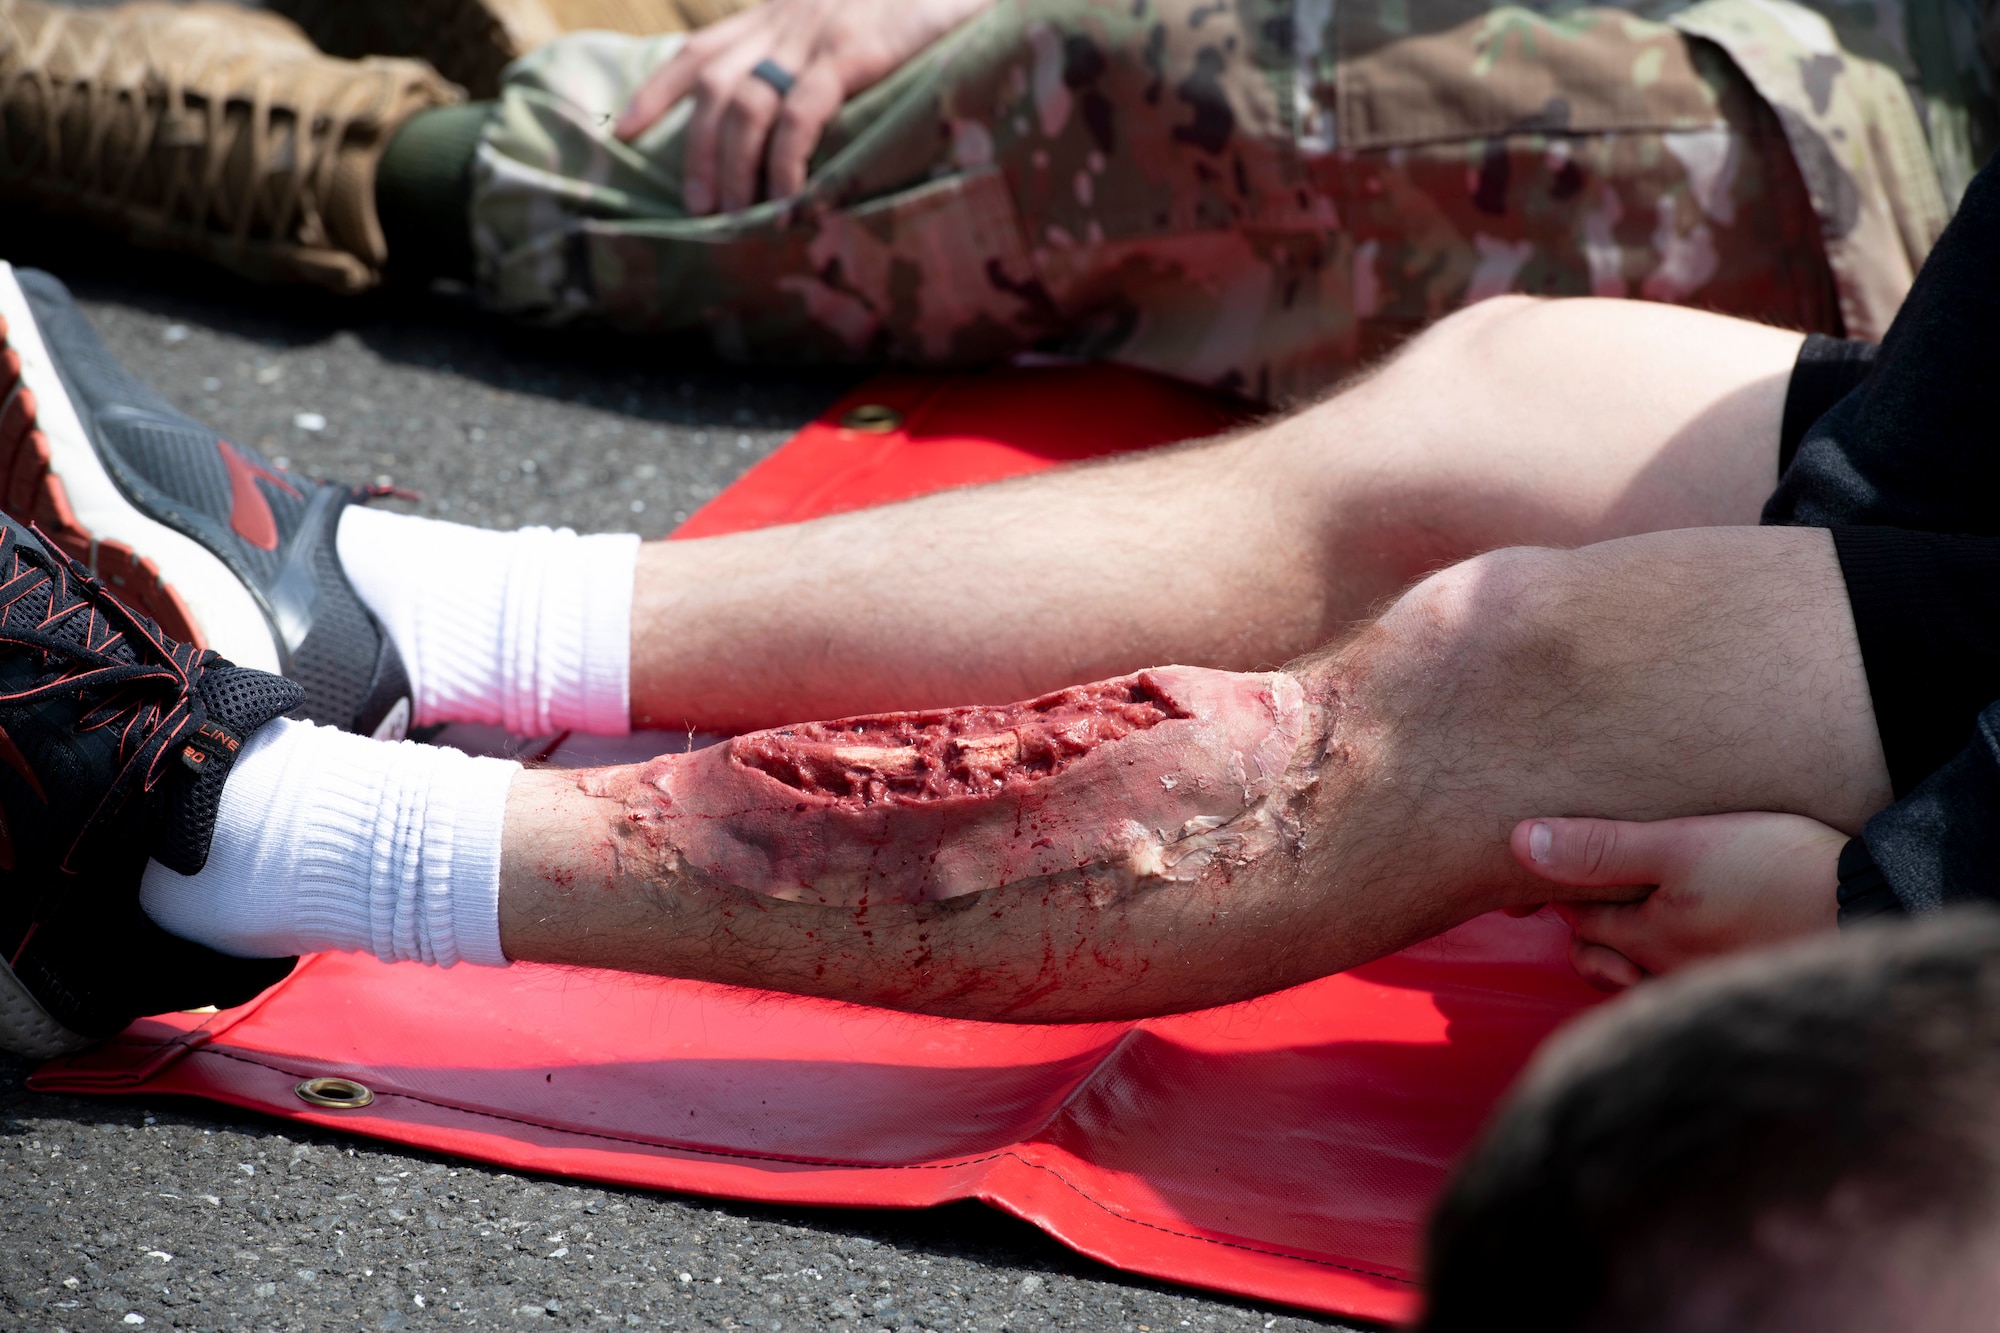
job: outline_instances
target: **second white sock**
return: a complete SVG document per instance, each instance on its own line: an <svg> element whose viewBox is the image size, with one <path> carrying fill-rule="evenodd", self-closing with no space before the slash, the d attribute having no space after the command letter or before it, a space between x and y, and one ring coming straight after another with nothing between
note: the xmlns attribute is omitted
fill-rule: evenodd
<svg viewBox="0 0 2000 1333"><path fill-rule="evenodd" d="M372 952L384 961L504 965L498 918L501 836L508 789L520 765L407 742L388 744L327 727L281 719L261 728L239 753L223 790L206 867L189 877L152 862L142 882L141 905L163 930L236 957L276 957L327 950Z"/></svg>
<svg viewBox="0 0 2000 1333"><path fill-rule="evenodd" d="M632 534L579 535L568 529L529 528L505 533L355 506L346 509L337 534L337 551L351 584L394 641L411 679L415 723L462 722L504 726L512 735L536 736L567 729L602 735L629 733L631 612L638 537Z"/></svg>

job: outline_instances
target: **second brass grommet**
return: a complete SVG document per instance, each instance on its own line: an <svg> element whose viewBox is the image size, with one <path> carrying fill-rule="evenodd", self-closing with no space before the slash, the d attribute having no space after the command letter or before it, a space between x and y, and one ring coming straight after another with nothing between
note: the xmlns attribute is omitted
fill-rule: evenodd
<svg viewBox="0 0 2000 1333"><path fill-rule="evenodd" d="M863 404L852 409L841 417L842 428L864 433L879 434L893 432L904 423L904 415L892 407L882 404Z"/></svg>
<svg viewBox="0 0 2000 1333"><path fill-rule="evenodd" d="M370 1105L376 1099L373 1091L365 1085L350 1079L335 1077L322 1077L303 1081L296 1085L295 1094L302 1100L315 1106L333 1109L358 1109Z"/></svg>

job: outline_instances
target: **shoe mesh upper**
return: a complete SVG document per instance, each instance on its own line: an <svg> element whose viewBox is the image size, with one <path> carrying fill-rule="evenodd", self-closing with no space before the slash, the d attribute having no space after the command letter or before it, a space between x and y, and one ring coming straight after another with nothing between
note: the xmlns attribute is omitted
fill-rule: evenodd
<svg viewBox="0 0 2000 1333"><path fill-rule="evenodd" d="M207 530L189 533L214 548L219 540L234 542L226 557L251 579L268 581L276 577L284 554L235 539L236 487L217 432L184 413L124 367L103 344L62 283L47 272L19 269L16 275L71 398L108 447L102 460L120 486L129 492L145 488L170 508L157 516L186 531L192 514L206 521ZM257 500L267 507L275 529L282 534L295 527L318 483L281 473L252 448L229 445L242 464L287 484L253 480Z"/></svg>
<svg viewBox="0 0 2000 1333"><path fill-rule="evenodd" d="M126 608L74 561L9 524L0 533L0 656L6 667L0 710L16 717L15 727L38 753L55 759L66 728L74 737L96 737L99 773L87 761L60 764L84 784L83 804L93 812L76 827L70 848L57 848L66 867L101 850L87 845L92 835L106 832L134 802L147 808L147 824L155 832L153 855L190 874L204 862L213 823L212 801L205 820L177 797L212 780L218 792L240 742L264 723L299 706L304 692L296 682L241 668L160 635L156 624ZM187 744L208 753L201 771L176 767ZM205 728L214 722L226 729L222 741L207 740ZM69 833L55 828L58 843Z"/></svg>
<svg viewBox="0 0 2000 1333"><path fill-rule="evenodd" d="M156 625L123 606L76 562L9 520L0 520L0 791L0 962L59 1027L88 1038L109 1035L138 1015L199 1005L240 1003L285 974L292 960L235 960L165 934L142 912L138 890L149 854L185 874L205 861L222 785L243 739L300 701L296 683L240 668L160 635Z"/></svg>
<svg viewBox="0 0 2000 1333"><path fill-rule="evenodd" d="M315 721L352 728L360 718L373 718L410 690L399 656L381 651L382 630L356 596L342 571L334 541L325 541L315 553L316 576L324 593L317 604L313 628L296 653L293 675L305 688L308 702L303 716ZM372 708L385 689L388 697Z"/></svg>
<svg viewBox="0 0 2000 1333"><path fill-rule="evenodd" d="M237 738L245 740L267 722L297 709L302 694L298 683L216 660L202 673L197 690L210 720L222 722ZM153 858L182 873L197 873L205 863L229 766L215 763L194 776L179 799L162 808L163 817L154 824Z"/></svg>
<svg viewBox="0 0 2000 1333"><path fill-rule="evenodd" d="M393 643L355 593L339 565L336 542L339 515L353 495L347 489L279 469L254 449L225 441L126 370L101 342L61 282L47 273L23 269L16 274L69 395L100 441L99 456L119 489L146 513L198 540L260 597L269 618L305 631L281 658L289 675L306 685L306 719L369 733L409 687Z"/></svg>
<svg viewBox="0 0 2000 1333"><path fill-rule="evenodd" d="M190 422L175 421L178 413L143 416L124 412L99 418L98 426L123 458L144 460L143 472L147 481L173 500L227 525L231 514L233 493L228 472L217 464L217 437L215 432Z"/></svg>
<svg viewBox="0 0 2000 1333"><path fill-rule="evenodd" d="M132 374L103 344L75 304L69 289L53 275L39 269L15 268L14 275L34 314L36 322L71 387L87 390L91 402L116 402L169 416L179 415L171 402L143 380Z"/></svg>

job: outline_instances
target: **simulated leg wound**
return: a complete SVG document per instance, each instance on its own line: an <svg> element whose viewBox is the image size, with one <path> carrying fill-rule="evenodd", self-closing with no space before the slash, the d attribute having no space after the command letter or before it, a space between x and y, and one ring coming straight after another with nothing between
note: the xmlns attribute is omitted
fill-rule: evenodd
<svg viewBox="0 0 2000 1333"><path fill-rule="evenodd" d="M1080 877L1095 893L1115 897L1142 885L1224 875L1296 849L1301 835L1294 808L1315 781L1324 734L1317 711L1294 676L1169 667L1069 689L1014 705L878 715L760 731L693 754L663 757L643 767L586 774L585 791L624 802L624 833L664 857L729 883L788 900L846 906L940 900L1049 877Z"/></svg>

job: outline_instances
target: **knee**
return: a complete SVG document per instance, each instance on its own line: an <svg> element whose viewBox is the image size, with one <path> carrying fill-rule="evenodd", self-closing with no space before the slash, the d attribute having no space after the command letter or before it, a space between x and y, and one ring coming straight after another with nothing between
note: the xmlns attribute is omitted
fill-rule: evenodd
<svg viewBox="0 0 2000 1333"><path fill-rule="evenodd" d="M1489 298L1451 313L1420 334L1388 368L1390 373L1413 375L1434 387L1441 383L1452 385L1454 394L1462 393L1483 377L1502 383L1524 363L1544 362L1549 352L1559 352L1575 336L1573 312L1567 308L1578 303L1511 294Z"/></svg>
<svg viewBox="0 0 2000 1333"><path fill-rule="evenodd" d="M1438 570L1411 586L1382 617L1382 624L1428 654L1460 651L1462 647L1494 646L1542 618L1542 605L1560 579L1567 552L1532 547L1510 547L1491 551Z"/></svg>
<svg viewBox="0 0 2000 1333"><path fill-rule="evenodd" d="M1530 547L1495 550L1440 570L1412 586L1342 654L1349 683L1403 700L1395 711L1429 716L1440 721L1463 709L1489 717L1531 697L1562 690L1577 673L1582 644L1575 615L1583 585L1574 552Z"/></svg>
<svg viewBox="0 0 2000 1333"><path fill-rule="evenodd" d="M1329 396L1296 417L1300 429L1291 433L1318 457L1352 458L1355 450L1377 440L1397 462L1386 469L1343 469L1340 478L1343 487L1370 477L1399 491L1412 479L1411 447L1427 457L1457 458L1492 408L1524 393L1536 393L1549 377L1538 368L1558 364L1566 340L1574 337L1563 302L1511 295L1492 298L1452 313L1412 339L1397 354L1335 388ZM1349 417L1357 413L1379 419L1383 429L1355 433Z"/></svg>
<svg viewBox="0 0 2000 1333"><path fill-rule="evenodd" d="M1565 303L1525 294L1502 294L1462 307L1436 322L1419 340L1472 345L1498 338L1503 339L1511 336L1525 324L1530 324L1552 311L1560 313Z"/></svg>

